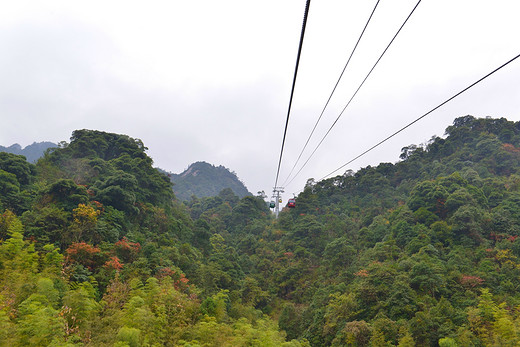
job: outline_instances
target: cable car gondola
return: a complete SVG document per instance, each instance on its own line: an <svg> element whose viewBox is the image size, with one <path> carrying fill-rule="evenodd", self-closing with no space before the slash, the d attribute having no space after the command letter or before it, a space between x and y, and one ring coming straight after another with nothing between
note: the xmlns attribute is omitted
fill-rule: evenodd
<svg viewBox="0 0 520 347"><path fill-rule="evenodd" d="M287 207L292 208L296 207L295 206L295 200L294 198L290 198L288 201Z"/></svg>
<svg viewBox="0 0 520 347"><path fill-rule="evenodd" d="M271 208L275 208L275 204L276 206L275 201L270 201L269 207Z"/></svg>

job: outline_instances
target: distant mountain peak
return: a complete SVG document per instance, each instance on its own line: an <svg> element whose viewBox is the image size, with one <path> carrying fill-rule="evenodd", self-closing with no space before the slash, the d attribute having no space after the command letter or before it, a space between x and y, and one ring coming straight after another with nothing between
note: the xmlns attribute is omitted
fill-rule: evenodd
<svg viewBox="0 0 520 347"><path fill-rule="evenodd" d="M189 200L192 196L201 197L217 196L223 189L230 188L235 194L241 198L245 196L252 195L247 189L244 184L237 176L235 172L231 171L222 165L218 166L202 161L198 161L190 165L186 170L179 174L170 174L171 181L174 183L173 189L177 197L181 200Z"/></svg>
<svg viewBox="0 0 520 347"><path fill-rule="evenodd" d="M196 176L198 175L200 171L195 168L195 164L198 164L196 163L189 165L189 168L179 175L181 175L181 177L185 177L190 175L192 176Z"/></svg>
<svg viewBox="0 0 520 347"><path fill-rule="evenodd" d="M42 157L46 150L50 148L58 147L58 145L54 143L50 142L34 142L23 149L20 144L16 143L11 145L8 147L0 146L0 152L6 152L19 155L22 155L26 157L27 161L34 163L41 157Z"/></svg>
<svg viewBox="0 0 520 347"><path fill-rule="evenodd" d="M9 150L16 151L22 151L22 148L20 144L16 143L6 148Z"/></svg>

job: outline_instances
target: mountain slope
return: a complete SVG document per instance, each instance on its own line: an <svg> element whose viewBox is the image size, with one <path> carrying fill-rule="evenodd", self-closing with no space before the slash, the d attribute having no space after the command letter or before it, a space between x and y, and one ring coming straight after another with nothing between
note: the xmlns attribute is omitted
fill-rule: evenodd
<svg viewBox="0 0 520 347"><path fill-rule="evenodd" d="M517 309L520 305L520 213L520 124L502 119L482 119L467 116L458 118L446 130L446 138L435 137L424 147L412 145L403 148L400 163L383 163L318 182L310 181L297 199L296 208L281 213L279 220L280 236L271 240L272 264L264 273L278 290L278 296L290 303L281 312L279 324L292 337L307 338L313 346L339 346L355 340L359 346L377 345L464 346L519 345ZM500 330L507 325L516 332L506 337Z"/></svg>
<svg viewBox="0 0 520 347"><path fill-rule="evenodd" d="M427 145L403 147L400 163L382 163L318 182L309 180L294 209L284 209L276 222L260 197L247 196L239 200L228 188L216 196L181 202L173 198L170 179L154 170L142 142L127 136L82 130L74 133L69 145L47 154L34 165L13 154L0 153L0 243L0 305L0 339L7 345L64 344L76 341L95 346L134 345L217 346L520 346L520 122L467 116L456 119L444 138L434 137ZM203 176L195 164L185 176ZM72 336L64 335L64 328L73 326ZM50 327L40 334L39 326Z"/></svg>
<svg viewBox="0 0 520 347"><path fill-rule="evenodd" d="M254 281L247 279L238 262L238 252L225 244L220 226L211 227L205 219L193 220L187 212L186 206L175 199L169 178L155 169L143 143L129 136L90 130L77 130L72 135L70 143L45 154L35 165L27 162L23 156L0 152L0 346L88 346L277 346L310 347L306 343L295 341L288 342L274 320L255 308L248 293L258 291ZM269 219L268 211L261 198L248 196L241 201L227 190L216 201L224 201L229 222L239 225L241 231L248 231L253 221L267 223Z"/></svg>
<svg viewBox="0 0 520 347"><path fill-rule="evenodd" d="M190 165L185 171L180 174L170 174L171 180L174 184L173 189L178 199L183 200L189 200L193 195L200 198L205 197L216 196L224 189L229 188L240 198L252 195L236 175L236 174L223 166L215 166L205 162L197 162Z"/></svg>

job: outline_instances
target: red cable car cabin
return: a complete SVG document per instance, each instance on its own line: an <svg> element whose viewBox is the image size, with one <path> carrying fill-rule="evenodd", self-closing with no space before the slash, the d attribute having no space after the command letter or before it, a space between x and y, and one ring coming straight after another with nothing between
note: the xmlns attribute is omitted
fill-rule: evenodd
<svg viewBox="0 0 520 347"><path fill-rule="evenodd" d="M292 208L296 207L295 206L295 199L293 198L289 199L288 202L287 207Z"/></svg>

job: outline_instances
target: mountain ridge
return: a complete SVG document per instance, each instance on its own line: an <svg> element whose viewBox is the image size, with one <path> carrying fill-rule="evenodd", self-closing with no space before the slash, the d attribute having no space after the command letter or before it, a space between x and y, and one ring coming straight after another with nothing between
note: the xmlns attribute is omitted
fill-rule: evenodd
<svg viewBox="0 0 520 347"><path fill-rule="evenodd" d="M46 150L50 148L58 147L58 145L54 143L47 141L41 142L34 142L30 145L23 148L20 144L16 143L11 145L7 147L0 145L0 152L5 152L25 156L28 162L34 163L41 157L42 157Z"/></svg>
<svg viewBox="0 0 520 347"><path fill-rule="evenodd" d="M229 188L240 198L253 195L248 190L244 183L239 179L236 173L221 165L217 166L203 161L198 161L189 165L187 169L178 174L168 173L171 180L174 184L173 189L177 198L184 201L189 200L193 196L200 198L216 196L224 189Z"/></svg>

